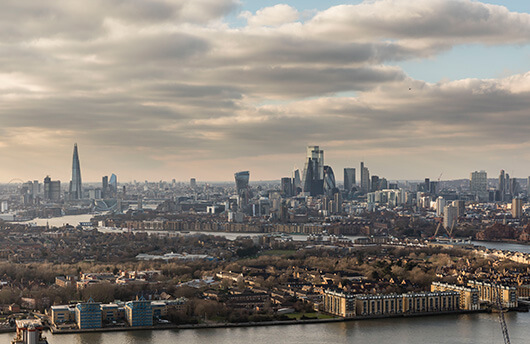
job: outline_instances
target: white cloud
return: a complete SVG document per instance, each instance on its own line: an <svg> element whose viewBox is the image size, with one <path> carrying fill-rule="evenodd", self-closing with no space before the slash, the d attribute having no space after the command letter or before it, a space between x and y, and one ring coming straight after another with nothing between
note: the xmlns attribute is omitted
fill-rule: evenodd
<svg viewBox="0 0 530 344"><path fill-rule="evenodd" d="M253 15L247 11L241 14L242 17L246 18L249 26L278 26L280 25L294 22L298 20L300 16L298 11L294 8L286 4L278 4L271 7L267 7L257 11L255 15Z"/></svg>

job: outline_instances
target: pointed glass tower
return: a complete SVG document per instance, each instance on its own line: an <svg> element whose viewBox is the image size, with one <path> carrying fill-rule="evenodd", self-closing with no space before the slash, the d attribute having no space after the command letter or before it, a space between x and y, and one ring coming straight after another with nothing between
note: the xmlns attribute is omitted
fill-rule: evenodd
<svg viewBox="0 0 530 344"><path fill-rule="evenodd" d="M72 171L72 177L69 189L70 199L74 200L82 198L82 186L80 166L78 154L77 143L74 146L73 156Z"/></svg>

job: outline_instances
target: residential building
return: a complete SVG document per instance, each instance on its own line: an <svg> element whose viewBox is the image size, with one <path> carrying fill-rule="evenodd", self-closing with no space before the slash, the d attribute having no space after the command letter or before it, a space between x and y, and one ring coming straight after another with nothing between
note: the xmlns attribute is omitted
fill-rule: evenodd
<svg viewBox="0 0 530 344"><path fill-rule="evenodd" d="M483 201L488 201L488 193L487 186L488 188L487 176L487 172L483 171L476 171L471 173L470 178L470 192L474 195L476 200Z"/></svg>
<svg viewBox="0 0 530 344"><path fill-rule="evenodd" d="M478 290L479 289L470 287L459 285L450 284L438 282L433 282L431 285L431 292L442 291L454 291L459 293L459 308L462 310L480 310Z"/></svg>
<svg viewBox="0 0 530 344"><path fill-rule="evenodd" d="M323 297L323 302L324 312L335 315L343 317L350 317L355 315L355 296L356 295L338 291L326 290Z"/></svg>
<svg viewBox="0 0 530 344"><path fill-rule="evenodd" d="M513 219L514 218L520 218L522 214L522 199L518 198L514 198L512 201L512 206L511 211Z"/></svg>
<svg viewBox="0 0 530 344"><path fill-rule="evenodd" d="M443 217L444 215L443 222L444 227L448 230L450 230L454 227L457 222L458 216L457 217L458 211L458 209L452 205L448 205L444 207Z"/></svg>
<svg viewBox="0 0 530 344"><path fill-rule="evenodd" d="M517 288L512 286L500 285L488 282L476 281L472 280L468 282L468 286L478 289L479 300L483 302L487 302L491 304L497 304L497 297L500 296L500 300L503 306L509 308L515 308L518 306L517 293Z"/></svg>

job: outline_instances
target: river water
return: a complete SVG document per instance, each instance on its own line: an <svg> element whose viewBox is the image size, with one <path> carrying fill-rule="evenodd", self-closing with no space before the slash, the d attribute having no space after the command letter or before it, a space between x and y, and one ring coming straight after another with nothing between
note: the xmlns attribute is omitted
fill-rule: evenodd
<svg viewBox="0 0 530 344"><path fill-rule="evenodd" d="M321 324L220 329L180 330L138 331L107 333L56 335L47 334L49 344L157 344L174 343L197 344L209 343L224 344L266 344L270 343L309 344L342 343L391 344L476 344L503 343L502 334L497 314L469 314L465 315L450 315L415 318L383 319ZM530 313L512 313L506 314L506 320L512 344L527 343L530 336ZM0 334L0 343L8 343L14 334Z"/></svg>

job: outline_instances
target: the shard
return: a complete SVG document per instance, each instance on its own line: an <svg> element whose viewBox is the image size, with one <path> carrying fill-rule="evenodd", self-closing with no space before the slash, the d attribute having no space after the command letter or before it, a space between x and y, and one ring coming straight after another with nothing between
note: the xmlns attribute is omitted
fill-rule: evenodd
<svg viewBox="0 0 530 344"><path fill-rule="evenodd" d="M74 144L73 158L72 167L72 177L69 188L69 194L71 200L77 200L82 198L82 184L80 166L78 153L77 144Z"/></svg>

